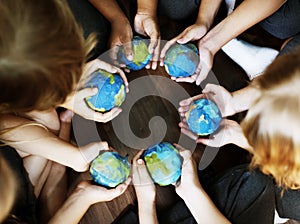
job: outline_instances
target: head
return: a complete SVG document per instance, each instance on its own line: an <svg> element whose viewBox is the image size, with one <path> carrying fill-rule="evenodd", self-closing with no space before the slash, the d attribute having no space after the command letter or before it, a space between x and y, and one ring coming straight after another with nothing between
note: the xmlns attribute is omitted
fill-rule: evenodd
<svg viewBox="0 0 300 224"><path fill-rule="evenodd" d="M0 207L0 223L6 218L12 208L14 202L16 191L16 184L13 173L10 168L2 157L0 157L0 196L1 200Z"/></svg>
<svg viewBox="0 0 300 224"><path fill-rule="evenodd" d="M253 156L251 164L252 167L259 167L265 174L269 174L273 176L277 184L285 188L299 189L300 187L300 103L300 51L295 52L297 53L282 56L276 59L267 69L265 74L256 79L252 84L259 88L261 92L261 96L249 110L246 117L242 123L243 131L249 142L253 147Z"/></svg>
<svg viewBox="0 0 300 224"><path fill-rule="evenodd" d="M80 78L82 71L82 67L86 59L88 52L92 49L91 39L85 41L81 30L76 23L74 18L67 4L64 0L11 0L7 1L0 1L0 26L5 32L0 32L0 87L1 91L0 100L0 113L19 112L27 112L33 110L47 110L64 102L66 96L73 91Z"/></svg>

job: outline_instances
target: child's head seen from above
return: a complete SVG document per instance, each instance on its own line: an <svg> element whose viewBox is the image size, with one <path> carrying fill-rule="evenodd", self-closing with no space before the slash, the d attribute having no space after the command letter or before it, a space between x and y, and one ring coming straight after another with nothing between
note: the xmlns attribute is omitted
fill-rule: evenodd
<svg viewBox="0 0 300 224"><path fill-rule="evenodd" d="M57 106L65 101L66 96L72 92L76 87L82 73L82 68L87 56L93 45L91 39L84 40L82 32L80 28L76 23L74 18L67 4L64 0L49 0L45 1L35 0L6 0L0 2L0 27L4 32L0 32L0 113L21 112L27 112L33 110L46 110Z"/></svg>

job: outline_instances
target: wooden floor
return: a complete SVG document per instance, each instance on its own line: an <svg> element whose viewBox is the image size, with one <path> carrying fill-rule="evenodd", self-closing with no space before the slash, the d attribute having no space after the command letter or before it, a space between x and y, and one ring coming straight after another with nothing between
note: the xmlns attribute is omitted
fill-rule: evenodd
<svg viewBox="0 0 300 224"><path fill-rule="evenodd" d="M147 138L151 133L148 126L150 119L155 116L159 116L165 120L167 127L167 131L162 141L167 141L173 143L177 143L180 136L180 132L178 125L180 118L177 111L177 107L162 97L156 96L147 96L136 102L130 111L128 121L132 132L140 138ZM128 205L132 205L136 206L136 199L133 186L129 186L126 192L118 198L110 202L96 204L90 208L80 223L87 224L97 223L106 224L112 223ZM244 71L221 51L215 56L214 66L212 70L217 80L208 79L206 82L216 82L216 80L223 86L230 91L237 90L247 85L249 81ZM106 124L96 124L97 134L88 128L91 123L78 117L77 118L81 123L80 130L85 133L85 138L79 143L84 144L100 139L107 141L109 145L124 155L129 154L129 161L138 150L129 147L121 141L116 134L111 121ZM217 170L222 170L235 164L241 163L247 159L247 154L242 150L232 145L227 145L221 149L212 164ZM160 214L171 206L175 201L179 200L174 190L173 186L161 187L157 186L157 211ZM153 82L155 82L155 76L159 76L169 78L164 69L161 67L154 71L144 69L140 71L133 71L127 75L129 83L141 77L148 77L150 81L141 88L153 88ZM179 26L164 20L161 28L164 39L169 39L180 32L183 26ZM186 137L183 141L185 148L194 147L195 149L193 156L199 161L206 147L200 144L195 146L193 142ZM70 170L70 181L71 185L70 190L81 180L90 178L88 173L76 173ZM201 92L201 88L194 84L180 83L179 85L183 87L191 97ZM164 94L169 94L176 91L167 85L164 89L160 83L156 83L157 88L163 88ZM232 118L238 120L242 118L244 114L239 114ZM128 96L130 98L131 91ZM123 111L119 116L122 116Z"/></svg>

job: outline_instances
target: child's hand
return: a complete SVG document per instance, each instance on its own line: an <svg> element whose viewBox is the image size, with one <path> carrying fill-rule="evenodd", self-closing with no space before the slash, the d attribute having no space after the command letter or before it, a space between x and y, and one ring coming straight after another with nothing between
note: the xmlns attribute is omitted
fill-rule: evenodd
<svg viewBox="0 0 300 224"><path fill-rule="evenodd" d="M156 191L155 186L147 170L146 166L144 162L140 157L142 155L143 151L142 149L139 153L137 153L133 159L132 170L132 178L134 186L138 200L140 203L151 202L155 201Z"/></svg>
<svg viewBox="0 0 300 224"><path fill-rule="evenodd" d="M207 84L203 90L202 93L206 95L204 96L209 99L215 103L218 107L221 112L222 116L225 117L233 115L237 112L235 109L234 105L233 98L232 94L229 92L223 87L219 85L211 84Z"/></svg>
<svg viewBox="0 0 300 224"><path fill-rule="evenodd" d="M97 112L88 107L85 101L85 98L93 95L97 94L98 89L96 88L86 88L77 92L73 95L68 97L68 98L65 103L61 106L70 110L86 119L91 120L95 120L93 121L105 123L113 119L117 116L122 112L122 109L117 107L114 108L108 112L104 113Z"/></svg>
<svg viewBox="0 0 300 224"><path fill-rule="evenodd" d="M219 127L216 132L215 132L208 137L210 138L202 138L196 134L191 131L186 123L186 121L184 118L183 122L178 123L180 128L181 128L181 132L192 139L199 143L213 147L219 147L232 143L237 144L236 140L240 141L243 135L242 132L240 125L235 121L227 119L222 119L222 120Z"/></svg>
<svg viewBox="0 0 300 224"><path fill-rule="evenodd" d="M99 69L101 69L110 73L118 73L121 77L123 79L127 94L129 92L128 83L128 81L124 72L120 69L119 68L108 63L100 60L99 59L95 59L95 60L88 62L85 66L83 72L82 79L80 83L80 86L83 87L86 82L89 78L91 74Z"/></svg>
<svg viewBox="0 0 300 224"><path fill-rule="evenodd" d="M188 111L191 104L193 102L199 99L204 98L205 98L205 95L204 94L201 94L194 96L187 99L183 100L179 102L180 108L179 106L178 110L180 114L180 116L185 117L185 113Z"/></svg>
<svg viewBox="0 0 300 224"><path fill-rule="evenodd" d="M83 172L89 169L90 164L93 159L94 159L99 155L100 151L107 150L109 150L109 147L107 142L95 142L87 145L83 146L78 149L80 153L80 157L79 160L75 160L74 163L76 164L72 167L75 171L79 172Z"/></svg>
<svg viewBox="0 0 300 224"><path fill-rule="evenodd" d="M177 194L182 198L184 198L186 194L190 193L191 191L190 189L194 187L201 187L198 177L196 163L192 157L192 154L190 150L187 150L180 146L176 144L175 145L177 149L178 149L180 154L183 159L182 167L182 171L180 180L175 184L175 189Z"/></svg>
<svg viewBox="0 0 300 224"><path fill-rule="evenodd" d="M107 188L96 185L94 185L87 181L82 181L77 187L76 191L82 191L82 195L83 193L84 195L83 199L90 205L100 202L110 201L118 197L125 192L127 188L131 181L131 180L130 176L124 183L118 185L116 188L112 189L107 189Z"/></svg>

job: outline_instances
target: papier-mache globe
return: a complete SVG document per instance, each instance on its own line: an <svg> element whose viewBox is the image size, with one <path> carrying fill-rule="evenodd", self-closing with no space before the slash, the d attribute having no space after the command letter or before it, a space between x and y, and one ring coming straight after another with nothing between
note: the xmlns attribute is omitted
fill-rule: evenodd
<svg viewBox="0 0 300 224"><path fill-rule="evenodd" d="M149 40L145 39L140 38L142 37L135 36L132 40L132 46L134 55L132 61L128 60L127 58L123 47L122 46L118 52L118 61L123 64L125 64L128 69L133 70L140 70L146 66L150 61L153 55L149 53L148 48Z"/></svg>
<svg viewBox="0 0 300 224"><path fill-rule="evenodd" d="M197 47L193 44L192 43L184 44L180 44L176 43L170 47L167 51L164 60L164 66L166 71L170 76L175 77L186 77L190 76L194 74L197 68L199 61L199 55Z"/></svg>
<svg viewBox="0 0 300 224"><path fill-rule="evenodd" d="M126 157L124 157L120 156L117 152L107 151L103 151L105 152L100 153L98 157L95 158L92 162L90 166L90 174L93 180L98 184L106 187L113 188L122 183L129 177L130 171L130 165Z"/></svg>
<svg viewBox="0 0 300 224"><path fill-rule="evenodd" d="M110 110L115 107L119 107L125 99L126 95L125 85L123 79L119 75L110 73L102 70L97 70L96 72L92 73L89 81L87 82L86 87L97 87L99 92L95 95L85 98L85 100L89 107L96 111L101 112L105 112Z"/></svg>
<svg viewBox="0 0 300 224"><path fill-rule="evenodd" d="M208 135L212 133L217 130L219 126L222 119L222 117L221 113L219 109L215 103L207 99L203 98L193 102L190 106L188 111L185 113L186 120L190 130L195 133L202 136Z"/></svg>
<svg viewBox="0 0 300 224"><path fill-rule="evenodd" d="M165 186L176 182L180 178L181 174L182 159L177 149L171 144L166 142L161 143L157 144L146 149L142 156L153 181L161 186Z"/></svg>

